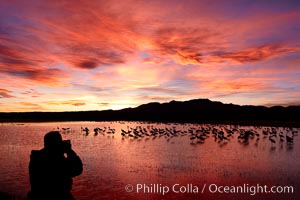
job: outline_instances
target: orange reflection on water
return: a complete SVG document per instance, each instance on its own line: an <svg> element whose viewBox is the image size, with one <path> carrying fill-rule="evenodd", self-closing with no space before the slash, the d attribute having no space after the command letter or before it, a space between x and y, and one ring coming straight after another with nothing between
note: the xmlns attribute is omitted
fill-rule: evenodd
<svg viewBox="0 0 300 200"><path fill-rule="evenodd" d="M45 133L57 128L68 127L69 131L62 131L63 139L70 139L74 149L82 159L84 166L83 174L75 178L72 192L77 200L94 199L196 199L204 198L209 199L266 199L295 199L299 196L300 158L299 138L295 137L294 148L288 151L285 144L278 141L274 144L269 141L268 137L264 138L262 133L263 127L237 127L238 129L251 129L260 134L260 139L254 138L249 140L248 146L238 142L238 133L230 137L228 142L220 142L211 135L202 143L191 141L189 130L193 128L197 129L210 127L211 125L179 124L153 124L133 122L69 122L67 123L35 123L18 126L14 124L3 124L0 128L3 135L0 144L1 163L5 163L0 167L0 187L4 192L11 193L23 198L30 189L27 172L30 150L42 148L42 139ZM275 185L279 186L290 185L295 187L294 194L258 194L254 195L246 194L220 194L209 192L208 187L213 184L223 186L264 185L271 186ZM181 131L173 136L163 134L155 136L146 136L135 138L121 135L121 129L126 131L131 128L135 128L140 126L148 130L153 128ZM157 193L154 188L162 188L168 186L169 192L163 195L160 189ZM94 133L93 128L103 128L106 127L106 132ZM132 185L133 192L126 192L125 188L128 184ZM230 130L236 127L213 125L216 128L225 127ZM115 129L115 134L107 133L108 128ZM90 131L87 135L81 128L87 127ZM177 193L180 187L189 191ZM137 190L138 183L146 187ZM206 190L202 193L202 187L206 183ZM176 191L172 191L172 187L176 184ZM282 127L277 131L286 131Z"/></svg>

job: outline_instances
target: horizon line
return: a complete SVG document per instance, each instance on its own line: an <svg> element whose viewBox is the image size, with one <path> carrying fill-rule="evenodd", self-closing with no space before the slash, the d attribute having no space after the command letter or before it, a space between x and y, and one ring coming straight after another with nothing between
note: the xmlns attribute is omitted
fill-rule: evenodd
<svg viewBox="0 0 300 200"><path fill-rule="evenodd" d="M225 103L221 101L212 100L207 98L197 98L199 99L180 100L174 100L162 102L155 102L155 101L142 104L132 107L126 107L118 109L113 109L95 110L79 110L75 111L70 110L60 111L43 111L39 110L35 111L16 111L6 112L0 111L0 113L55 113L74 112L93 112L112 111L120 111L126 109L132 109L137 108L143 105L151 104L152 103L165 104L173 102L186 102L196 100L208 100L212 102L219 103L221 103L225 105L245 106L261 107L270 108L275 107L279 107L286 108L294 106L300 106L300 104L294 105L282 104L273 104L257 105L245 104Z"/></svg>

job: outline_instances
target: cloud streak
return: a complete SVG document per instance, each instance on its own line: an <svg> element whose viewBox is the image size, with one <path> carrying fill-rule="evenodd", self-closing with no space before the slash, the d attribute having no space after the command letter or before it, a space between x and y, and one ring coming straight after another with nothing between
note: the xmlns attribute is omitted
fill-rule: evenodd
<svg viewBox="0 0 300 200"><path fill-rule="evenodd" d="M12 91L0 88L0 98L13 98L16 96L11 95L12 93Z"/></svg>
<svg viewBox="0 0 300 200"><path fill-rule="evenodd" d="M273 58L274 57L284 55L284 54L300 50L300 46L298 47L286 47L279 45L268 45L260 47L243 50L239 52L225 52L219 53L219 54L215 56L220 59L235 61L239 63L243 63L252 62L262 61Z"/></svg>

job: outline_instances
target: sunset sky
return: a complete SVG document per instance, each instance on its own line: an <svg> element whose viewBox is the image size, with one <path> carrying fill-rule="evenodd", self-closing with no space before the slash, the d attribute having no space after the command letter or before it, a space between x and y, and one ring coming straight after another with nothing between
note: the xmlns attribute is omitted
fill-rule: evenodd
<svg viewBox="0 0 300 200"><path fill-rule="evenodd" d="M203 98L242 105L263 105L267 106L278 105L300 105L300 0L276 0L231 0L227 1L203 0L156 0L152 1L142 0L57 1L47 0L19 0L2 0L0 4L0 112L27 111L66 111L119 109L127 107L135 107L141 104L151 102L168 102L172 100L182 101L192 99Z"/></svg>

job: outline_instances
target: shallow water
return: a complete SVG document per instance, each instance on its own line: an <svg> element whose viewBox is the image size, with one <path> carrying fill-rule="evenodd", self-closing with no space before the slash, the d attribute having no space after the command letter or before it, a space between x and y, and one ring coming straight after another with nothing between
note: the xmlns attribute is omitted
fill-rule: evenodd
<svg viewBox="0 0 300 200"><path fill-rule="evenodd" d="M82 159L84 166L82 175L75 177L72 192L76 200L119 199L248 199L300 199L300 145L299 136L295 135L293 145L288 145L286 141L280 142L279 134L291 134L292 131L300 133L300 129L275 128L277 134L274 145L269 139L269 135L264 137L263 131L270 127L249 127L215 125L181 124L155 124L136 122L65 122L63 123L0 123L0 192L14 195L18 198L25 198L30 188L28 173L29 156L32 149L41 149L43 145L43 137L47 132L64 128L70 128L66 131L61 131L63 139L70 139L73 148ZM208 189L214 190L215 185L221 186L240 186L250 187L258 184L270 186L293 186L293 194L259 194L251 195L248 188L248 193L241 194L217 193ZM190 130L195 132L201 128L223 130L253 130L260 135L250 138L248 143L241 143L238 138L239 134L235 133L225 141L215 140L211 132L203 143L197 143L197 139L191 140ZM174 136L162 134L157 136L129 137L123 137L121 129L126 130L139 126L149 131L153 129L174 130L178 131ZM96 136L93 129L97 127L106 129L105 133L99 132ZM115 134L108 133L108 127L115 129ZM90 129L89 134L82 130L82 127ZM134 190L128 193L125 189ZM138 186L143 187L138 190Z"/></svg>

